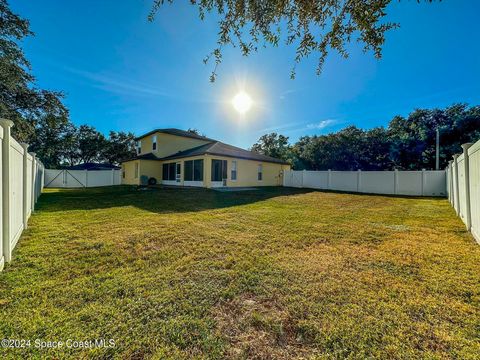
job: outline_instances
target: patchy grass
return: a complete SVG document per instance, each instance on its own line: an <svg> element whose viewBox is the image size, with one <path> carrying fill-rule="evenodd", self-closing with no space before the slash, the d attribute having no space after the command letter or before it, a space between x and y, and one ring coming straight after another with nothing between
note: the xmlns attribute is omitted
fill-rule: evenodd
<svg viewBox="0 0 480 360"><path fill-rule="evenodd" d="M150 358L387 358L392 359L433 358L478 358L480 353L480 250L445 200L343 194L276 188L247 192L220 193L202 189L166 189L139 191L128 187L82 190L48 190L42 197L14 253L14 261L0 275L0 331L5 339L31 339L31 348L1 350L3 358L35 357ZM115 339L116 347L89 349L36 349L34 339L49 341L102 339Z"/></svg>

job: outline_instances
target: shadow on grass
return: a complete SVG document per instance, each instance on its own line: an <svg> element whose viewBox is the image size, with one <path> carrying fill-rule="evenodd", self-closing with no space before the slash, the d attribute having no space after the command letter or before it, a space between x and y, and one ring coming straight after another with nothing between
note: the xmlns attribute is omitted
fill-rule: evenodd
<svg viewBox="0 0 480 360"><path fill-rule="evenodd" d="M260 189L235 192L220 192L203 188L157 188L141 190L134 186L117 186L108 187L81 189L49 189L43 193L35 209L47 212L100 209L131 206L157 213L188 212L224 208L248 204L266 200L275 197L303 194L315 191L311 189L299 189L279 187L264 187Z"/></svg>

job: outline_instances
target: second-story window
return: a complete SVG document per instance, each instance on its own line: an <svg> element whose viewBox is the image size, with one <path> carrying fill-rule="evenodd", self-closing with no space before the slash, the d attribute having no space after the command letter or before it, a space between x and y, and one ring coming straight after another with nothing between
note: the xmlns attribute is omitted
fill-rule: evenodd
<svg viewBox="0 0 480 360"><path fill-rule="evenodd" d="M140 154L141 152L141 142L139 139L136 144L137 152L137 154Z"/></svg>
<svg viewBox="0 0 480 360"><path fill-rule="evenodd" d="M153 136L152 137L152 149L154 152L157 148L157 136L155 135Z"/></svg>

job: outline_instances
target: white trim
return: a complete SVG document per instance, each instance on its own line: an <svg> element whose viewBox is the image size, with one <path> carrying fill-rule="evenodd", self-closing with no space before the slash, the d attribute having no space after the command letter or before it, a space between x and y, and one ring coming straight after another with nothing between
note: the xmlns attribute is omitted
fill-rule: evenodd
<svg viewBox="0 0 480 360"><path fill-rule="evenodd" d="M197 187L203 187L204 185L203 181L184 181L184 186Z"/></svg>
<svg viewBox="0 0 480 360"><path fill-rule="evenodd" d="M211 181L211 187L224 187L223 182L224 181Z"/></svg>
<svg viewBox="0 0 480 360"><path fill-rule="evenodd" d="M166 185L174 185L176 186L181 185L181 182L177 182L176 180L163 180L162 179L161 184Z"/></svg>

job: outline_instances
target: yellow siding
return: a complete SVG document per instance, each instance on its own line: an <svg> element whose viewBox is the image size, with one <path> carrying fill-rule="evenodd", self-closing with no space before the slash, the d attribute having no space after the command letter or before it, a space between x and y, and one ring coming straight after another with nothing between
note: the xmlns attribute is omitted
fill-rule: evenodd
<svg viewBox="0 0 480 360"><path fill-rule="evenodd" d="M186 137L178 136L167 134L157 132L151 135L144 137L140 139L141 143L141 154L153 153L155 155L160 158L175 154L175 153L203 145L209 143L209 141L190 138ZM153 147L152 139L155 134L157 137L157 148L154 152Z"/></svg>
<svg viewBox="0 0 480 360"><path fill-rule="evenodd" d="M271 186L277 186L282 185L282 170L290 170L290 165L286 165L226 157L210 155L204 155L161 162L162 161L142 160L130 161L122 164L122 167L125 171L125 177L122 182L125 184L140 184L140 175L145 175L149 177L153 177L157 179L157 183L161 184L162 180L162 165L165 163L181 163L181 178L180 182L169 182L169 184L182 186L186 185L184 181L184 163L189 160L204 159L203 187L212 187L211 176L211 167L212 159L227 160L227 187L248 187ZM237 160L237 181L231 180L232 161ZM262 182L257 180L258 164L262 164L263 170ZM139 178L134 178L135 162L139 162Z"/></svg>
<svg viewBox="0 0 480 360"><path fill-rule="evenodd" d="M205 171L207 175L205 185L207 187L211 187L211 163L212 159L227 160L227 187L242 187L275 186L283 185L282 170L290 170L290 165L284 165L280 164L263 162L252 160L238 159L212 155L206 155ZM231 181L232 161L237 160L237 181ZM263 172L262 182L257 180L258 164L262 164Z"/></svg>
<svg viewBox="0 0 480 360"><path fill-rule="evenodd" d="M134 185L138 185L139 183L139 176L137 179L135 176L135 164L139 164L141 162L138 160L132 160L134 161L130 161L122 163L122 184Z"/></svg>

